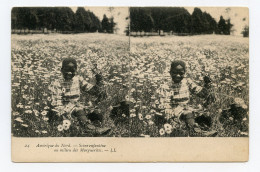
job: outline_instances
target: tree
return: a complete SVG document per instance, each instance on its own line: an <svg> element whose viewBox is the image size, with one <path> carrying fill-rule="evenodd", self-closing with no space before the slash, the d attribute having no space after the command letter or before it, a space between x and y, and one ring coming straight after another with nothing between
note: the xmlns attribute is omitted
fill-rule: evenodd
<svg viewBox="0 0 260 172"><path fill-rule="evenodd" d="M11 17L12 23L11 25L13 29L35 29L38 22L38 19L36 11L32 8L28 7L13 7Z"/></svg>
<svg viewBox="0 0 260 172"><path fill-rule="evenodd" d="M194 33L195 33L199 34L204 32L205 31L204 27L205 29L205 24L204 17L202 12L199 8L195 8L193 12L191 18L192 16L192 28L191 32Z"/></svg>
<svg viewBox="0 0 260 172"><path fill-rule="evenodd" d="M109 20L108 34L109 33L114 33L114 29L116 25L115 21L114 23L114 19L112 16Z"/></svg>
<svg viewBox="0 0 260 172"><path fill-rule="evenodd" d="M142 15L143 11L140 7L130 7L130 21L131 31L138 32L136 31L141 31L142 29L142 24L143 18L142 20L143 13Z"/></svg>
<svg viewBox="0 0 260 172"><path fill-rule="evenodd" d="M55 26L57 30L64 31L72 31L74 28L75 22L74 24L75 19L74 21L74 14L70 7L68 8L61 7L56 9L57 10L56 17L56 22Z"/></svg>
<svg viewBox="0 0 260 172"><path fill-rule="evenodd" d="M167 18L167 14L164 10L164 8L157 7L153 7L152 9L151 7L151 15L153 19L154 25L154 30L159 33L159 35L161 34L161 30L163 30L165 26L164 25L165 19Z"/></svg>
<svg viewBox="0 0 260 172"><path fill-rule="evenodd" d="M100 22L98 18L91 12L90 11L86 11L83 7L79 7L76 12L75 16L76 22L75 27L77 32L95 32L100 29Z"/></svg>
<svg viewBox="0 0 260 172"><path fill-rule="evenodd" d="M244 26L243 31L242 30L243 37L249 37L249 26L245 25L247 26Z"/></svg>
<svg viewBox="0 0 260 172"><path fill-rule="evenodd" d="M222 17L224 16L220 16L220 19L218 23L217 29L217 33L220 34L230 35L231 31L231 29L233 26L233 24L231 24L230 19L226 20Z"/></svg>
<svg viewBox="0 0 260 172"><path fill-rule="evenodd" d="M103 18L101 23L102 31L103 32L107 32L108 33L110 29L110 25L109 20L105 14L104 13Z"/></svg>
<svg viewBox="0 0 260 172"><path fill-rule="evenodd" d="M94 32L98 31L101 27L101 24L99 20L94 14L94 13L89 11L90 19L91 17L92 24L90 28L90 32Z"/></svg>
<svg viewBox="0 0 260 172"><path fill-rule="evenodd" d="M226 23L223 17L224 16L220 16L220 19L218 23L218 32L216 33L220 34L224 34L226 27Z"/></svg>
<svg viewBox="0 0 260 172"><path fill-rule="evenodd" d="M232 25L229 18L226 22L226 24L224 32L225 35L230 35L231 31L232 26L233 28L233 23Z"/></svg>
<svg viewBox="0 0 260 172"><path fill-rule="evenodd" d="M144 22L142 22L140 27L141 31L148 32L152 31L154 27L154 22L153 18L151 14L151 10L149 9L144 8L142 12L141 13L143 21Z"/></svg>
<svg viewBox="0 0 260 172"><path fill-rule="evenodd" d="M208 28L206 29L207 31L207 33L211 34L215 32L216 32L217 28L217 23L213 17L209 14L205 12L203 14L206 19L208 23Z"/></svg>
<svg viewBox="0 0 260 172"><path fill-rule="evenodd" d="M207 33L213 33L216 29L216 25L217 25L216 21L212 18L210 14L203 12L198 8L195 8L191 16L186 8L175 7L130 7L130 21L131 31L146 31L144 32L157 31L160 36L161 30L168 32L172 31L178 33L194 33L198 34Z"/></svg>

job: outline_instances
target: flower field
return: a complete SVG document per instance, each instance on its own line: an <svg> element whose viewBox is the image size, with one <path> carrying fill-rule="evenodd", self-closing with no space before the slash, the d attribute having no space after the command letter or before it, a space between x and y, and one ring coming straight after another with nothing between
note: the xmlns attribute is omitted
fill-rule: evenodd
<svg viewBox="0 0 260 172"><path fill-rule="evenodd" d="M146 136L203 136L201 132L197 133L189 130L184 123L177 118L169 120L164 124L154 125L153 123L159 120L163 117L172 114L172 109L167 109L167 95L162 94L167 87L167 83L171 82L171 78L169 73L171 61L176 59L185 61L186 65L186 75L199 85L203 86L203 76L209 76L212 81L212 91L216 98L216 101L206 107L202 106L204 100L193 96L191 99L192 106L203 114L212 118L212 125L209 130L214 130L218 132L217 136L230 136L232 137L247 136L248 133L241 130L248 131L248 117L249 85L249 48L248 39L237 37L209 35L200 35L202 36L182 37L166 37L162 38L158 37L134 38L131 39L131 60L130 71L132 71L131 84L131 97L135 99L136 103L132 112L138 111L139 118L144 120L143 130L139 131ZM232 117L223 124L219 123L219 118L223 110L228 109L230 105L237 100L242 101L247 114L245 118L234 125Z"/></svg>
<svg viewBox="0 0 260 172"><path fill-rule="evenodd" d="M105 86L105 90L108 94L107 99L99 103L102 105L95 105L104 113L105 121L103 125L107 125L113 127L113 121L106 119L110 107L115 105L123 100L128 93L128 83L129 73L127 68L129 56L129 42L127 37L123 36L95 34L88 34L66 35L59 34L57 35L12 35L12 54L11 58L12 72L12 131L15 136L30 136L35 137L58 136L82 136L86 135L81 127L79 126L77 121L69 121L68 119L60 120L55 123L50 125L47 113L50 107L51 100L49 86L51 82L61 76L61 63L63 58L70 57L75 58L78 63L78 68L77 73L85 79L93 78L93 70L99 71L103 75Z"/></svg>
<svg viewBox="0 0 260 172"><path fill-rule="evenodd" d="M200 85L203 83L203 76L208 75L211 79L216 101L206 107L203 106L203 100L194 96L191 100L194 108L200 109L200 113L204 113L212 117L213 123L209 130L216 130L219 137L236 137L248 135L248 117L241 121L246 129L242 130L240 125L232 123L234 119L230 118L224 123L219 123L219 118L223 110L228 109L236 97L244 101L243 105L248 116L249 94L249 46L247 38L209 35L205 36L179 37L155 37L131 38L129 48L129 38L125 36L102 34L87 34L65 35L12 35L11 63L12 67L12 132L14 136L28 137L91 136L81 127L76 119L69 119L63 118L50 124L47 115L51 103L49 84L60 76L61 60L67 57L74 57L78 63L78 74L87 79L93 78L93 71L99 71L104 79L103 91L108 95L95 106L104 115L104 120L101 125L111 127L112 131L106 136L125 137L171 137L204 136L188 129L184 123L175 117L160 123L160 120L172 112L166 109L165 97L160 96L166 83L171 81L169 73L170 62L175 59L181 59L185 61L187 66L187 76ZM111 118L111 110L126 101L130 111L117 111L116 118ZM81 102L85 103L83 98Z"/></svg>

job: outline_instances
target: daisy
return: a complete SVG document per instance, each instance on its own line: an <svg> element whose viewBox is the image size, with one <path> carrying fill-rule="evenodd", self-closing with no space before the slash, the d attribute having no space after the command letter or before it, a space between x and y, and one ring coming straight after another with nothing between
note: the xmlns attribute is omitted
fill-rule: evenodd
<svg viewBox="0 0 260 172"><path fill-rule="evenodd" d="M25 109L30 109L32 107L30 106L25 106Z"/></svg>
<svg viewBox="0 0 260 172"><path fill-rule="evenodd" d="M20 115L19 112L13 112L13 115L16 116Z"/></svg>
<svg viewBox="0 0 260 172"><path fill-rule="evenodd" d="M32 110L26 110L25 113L31 114L32 112Z"/></svg>
<svg viewBox="0 0 260 172"><path fill-rule="evenodd" d="M249 107L245 104L243 104L242 107L243 109L247 109Z"/></svg>
<svg viewBox="0 0 260 172"><path fill-rule="evenodd" d="M58 131L63 131L63 125L58 125L57 127Z"/></svg>
<svg viewBox="0 0 260 172"><path fill-rule="evenodd" d="M71 123L70 120L63 120L63 125L69 125L70 127Z"/></svg>
<svg viewBox="0 0 260 172"><path fill-rule="evenodd" d="M23 122L25 122L20 118L22 117L19 117L14 120L22 123Z"/></svg>
<svg viewBox="0 0 260 172"><path fill-rule="evenodd" d="M162 127L159 131L159 132L161 136L164 135L165 135L165 131Z"/></svg>
<svg viewBox="0 0 260 172"><path fill-rule="evenodd" d="M160 109L164 109L164 108L163 104L161 104L157 107Z"/></svg>
<svg viewBox="0 0 260 172"><path fill-rule="evenodd" d="M130 112L133 113L137 110L134 109L131 109Z"/></svg>
<svg viewBox="0 0 260 172"><path fill-rule="evenodd" d="M29 126L26 124L20 124L23 126L27 128Z"/></svg>
<svg viewBox="0 0 260 172"><path fill-rule="evenodd" d="M126 95L125 98L126 101L129 101L130 99L128 95Z"/></svg>
<svg viewBox="0 0 260 172"><path fill-rule="evenodd" d="M151 120L151 115L146 115L145 118L149 120L150 118Z"/></svg>
<svg viewBox="0 0 260 172"><path fill-rule="evenodd" d="M37 115L38 117L39 112L37 110L33 110L33 111L36 117Z"/></svg>
<svg viewBox="0 0 260 172"><path fill-rule="evenodd" d="M148 123L148 125L153 125L155 123L151 120L149 120Z"/></svg>
<svg viewBox="0 0 260 172"><path fill-rule="evenodd" d="M16 106L19 108L23 108L23 107L22 103L20 103Z"/></svg>
<svg viewBox="0 0 260 172"><path fill-rule="evenodd" d="M44 116L47 115L47 111L45 110L40 113Z"/></svg>
<svg viewBox="0 0 260 172"><path fill-rule="evenodd" d="M131 113L130 116L131 118L136 117L136 114L135 113Z"/></svg>
<svg viewBox="0 0 260 172"><path fill-rule="evenodd" d="M168 134L171 134L172 132L172 130L171 129L167 129L164 131Z"/></svg>
<svg viewBox="0 0 260 172"><path fill-rule="evenodd" d="M68 120L64 120L63 123L63 128L64 130L68 130L70 127L71 122Z"/></svg>
<svg viewBox="0 0 260 172"><path fill-rule="evenodd" d="M171 130L172 128L173 127L169 124L168 123L164 124L164 129L167 130Z"/></svg>
<svg viewBox="0 0 260 172"><path fill-rule="evenodd" d="M157 112L153 109L149 112L153 113Z"/></svg>
<svg viewBox="0 0 260 172"><path fill-rule="evenodd" d="M140 120L143 120L143 116L140 112L138 115L138 116Z"/></svg>

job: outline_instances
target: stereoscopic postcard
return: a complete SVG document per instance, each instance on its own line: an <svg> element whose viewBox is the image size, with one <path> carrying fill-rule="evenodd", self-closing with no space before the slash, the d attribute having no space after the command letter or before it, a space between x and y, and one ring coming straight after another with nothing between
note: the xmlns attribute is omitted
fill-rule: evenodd
<svg viewBox="0 0 260 172"><path fill-rule="evenodd" d="M241 162L248 161L249 145L249 9L245 7L13 7L11 13L11 89L12 161L17 162Z"/></svg>

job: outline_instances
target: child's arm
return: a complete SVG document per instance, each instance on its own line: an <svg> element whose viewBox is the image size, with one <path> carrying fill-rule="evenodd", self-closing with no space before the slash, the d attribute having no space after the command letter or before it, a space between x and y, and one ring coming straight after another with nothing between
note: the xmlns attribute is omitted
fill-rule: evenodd
<svg viewBox="0 0 260 172"><path fill-rule="evenodd" d="M211 80L208 76L204 76L204 85L203 87L199 86L192 81L191 79L187 79L189 87L192 93L194 93L198 96L205 99L206 101L206 105L207 105L215 101L215 96L212 94L211 89Z"/></svg>
<svg viewBox="0 0 260 172"><path fill-rule="evenodd" d="M83 77L80 77L79 79L80 83L80 87L83 92L87 92L91 90L95 85L96 83L95 79L92 79L92 78L87 81L88 80L83 79Z"/></svg>

